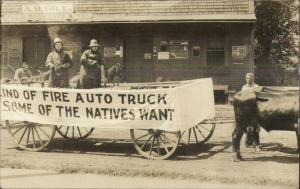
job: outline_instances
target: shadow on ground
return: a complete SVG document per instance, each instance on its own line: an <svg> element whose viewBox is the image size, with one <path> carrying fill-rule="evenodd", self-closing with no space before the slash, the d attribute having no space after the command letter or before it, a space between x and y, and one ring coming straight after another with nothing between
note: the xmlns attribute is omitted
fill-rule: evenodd
<svg viewBox="0 0 300 189"><path fill-rule="evenodd" d="M296 148L292 148L284 146L280 143L263 143L262 146L262 152L270 153L270 155L266 154L258 157L254 157L250 159L244 159L247 161L269 161L281 163L299 163L299 156L298 152ZM279 152L280 154L277 153Z"/></svg>
<svg viewBox="0 0 300 189"><path fill-rule="evenodd" d="M75 153L96 155L115 156L134 156L141 157L136 150L133 145L132 141L129 139L120 139L116 140L93 138L89 138L81 141L74 141L63 139L54 139L47 148L44 152L57 153ZM211 157L218 153L222 152L231 146L231 142L210 142L212 143L201 144L179 145L173 159L180 160L185 160L206 159Z"/></svg>
<svg viewBox="0 0 300 189"><path fill-rule="evenodd" d="M219 153L225 153L224 151L231 147L231 142L208 142L210 143L200 144L184 145L177 149L177 155L176 159L185 160L191 160L198 159L196 160L202 159L206 159L210 158Z"/></svg>
<svg viewBox="0 0 300 189"><path fill-rule="evenodd" d="M288 156L278 155L274 155L272 156L268 156L254 157L250 159L245 159L245 161L268 161L280 163L299 163L299 157L297 156Z"/></svg>
<svg viewBox="0 0 300 189"><path fill-rule="evenodd" d="M296 148L292 148L284 146L282 145L284 144L278 143L262 143L263 150L266 151L276 151L288 154L297 154L298 152Z"/></svg>
<svg viewBox="0 0 300 189"><path fill-rule="evenodd" d="M109 156L113 156L134 157L143 158L136 150L133 145L132 141L129 139L118 139L116 140L100 138L90 138L79 141L75 141L63 139L59 138L60 139L54 139L47 148L42 151L49 153L62 153L85 154L94 155ZM189 161L194 160L205 160L211 158L216 155L222 153L231 153L231 149L227 150L232 146L231 142L227 141L217 142L214 141L203 144L192 144L186 145L180 144L177 149L172 159L175 160ZM299 162L298 158L299 158L298 154L295 148L287 147L280 143L262 143L263 151L260 153L255 155L255 157L245 158L245 161L270 161L282 163L295 163ZM255 153L254 151L249 153Z"/></svg>
<svg viewBox="0 0 300 189"><path fill-rule="evenodd" d="M262 143L262 151L260 152L256 152L255 153L254 148L252 152L254 157L248 158L244 158L244 161L262 161L262 162L266 161L282 163L299 163L299 156L298 152L296 148L287 147L280 143L274 143L270 142L272 143ZM242 152L242 156L244 157L243 154L243 150Z"/></svg>
<svg viewBox="0 0 300 189"><path fill-rule="evenodd" d="M68 140L64 139L57 139L53 140L46 150L47 152L66 153L72 153L89 154L95 155L118 156L125 156L138 155L133 145L131 140L127 139L121 139L115 140L96 138L88 138L88 139L77 141Z"/></svg>

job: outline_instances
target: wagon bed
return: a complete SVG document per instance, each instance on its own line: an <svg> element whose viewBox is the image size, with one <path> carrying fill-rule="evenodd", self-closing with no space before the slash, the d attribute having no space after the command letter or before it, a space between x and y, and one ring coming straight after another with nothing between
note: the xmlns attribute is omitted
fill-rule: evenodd
<svg viewBox="0 0 300 189"><path fill-rule="evenodd" d="M186 130L182 131L167 131L155 129L130 129L130 135L134 146L139 153L146 158L151 159L166 159L174 155L179 144L185 145L196 144L202 144L208 141L211 137L215 129L216 124L229 123L233 122L232 117L224 115L217 115L217 117L212 120L205 120ZM78 141L86 138L91 135L95 128L89 127L84 127L60 125L48 125L24 121L12 121L6 120L5 124L18 147L24 150L33 151L40 151L46 148L52 141L56 132L63 137L70 140ZM174 82L132 83L123 83L109 84L105 87L120 89L124 89L128 90L133 89L147 89L170 88L189 83L191 81L176 81ZM27 85L39 85L43 87L46 83L42 82L31 82L33 81L21 83Z"/></svg>

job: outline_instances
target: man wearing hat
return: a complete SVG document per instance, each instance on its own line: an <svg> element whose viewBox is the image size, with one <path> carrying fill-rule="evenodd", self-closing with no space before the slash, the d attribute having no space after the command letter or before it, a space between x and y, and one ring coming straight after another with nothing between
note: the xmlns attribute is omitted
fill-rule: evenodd
<svg viewBox="0 0 300 189"><path fill-rule="evenodd" d="M101 80L102 78L104 82L106 81L102 55L99 50L99 45L96 39L92 39L90 42L89 49L85 51L82 55L80 60L81 64L80 73L80 84L81 88L88 89L93 88L97 88L101 87Z"/></svg>
<svg viewBox="0 0 300 189"><path fill-rule="evenodd" d="M31 77L32 77L32 73L29 69L29 67L27 63L25 62L23 62L20 68L15 71L14 80L18 82L22 82L22 81L27 79Z"/></svg>
<svg viewBox="0 0 300 189"><path fill-rule="evenodd" d="M69 85L69 70L73 64L71 59L69 55L63 50L63 43L61 39L59 38L55 38L54 41L53 46L53 50L48 56L46 62L46 66L50 68L49 85L49 87L54 87L67 88Z"/></svg>

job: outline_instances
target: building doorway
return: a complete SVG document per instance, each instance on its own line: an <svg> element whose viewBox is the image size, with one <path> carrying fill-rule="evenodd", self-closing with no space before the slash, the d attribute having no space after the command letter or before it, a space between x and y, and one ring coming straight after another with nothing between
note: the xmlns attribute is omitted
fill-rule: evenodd
<svg viewBox="0 0 300 189"><path fill-rule="evenodd" d="M145 35L134 35L126 37L124 45L124 55L125 71L126 75L125 80L128 82L148 82L153 81L153 59L152 55L153 47L153 37L151 36Z"/></svg>
<svg viewBox="0 0 300 189"><path fill-rule="evenodd" d="M41 70L45 68L45 62L48 54L51 50L51 42L49 37L39 36L34 35L36 36L27 36L23 37L23 61L27 62L31 69L39 69Z"/></svg>

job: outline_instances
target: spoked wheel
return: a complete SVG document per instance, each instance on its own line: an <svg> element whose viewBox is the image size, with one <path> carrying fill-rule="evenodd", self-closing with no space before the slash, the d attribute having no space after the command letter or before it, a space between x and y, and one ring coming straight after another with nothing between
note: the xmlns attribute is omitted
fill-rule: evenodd
<svg viewBox="0 0 300 189"><path fill-rule="evenodd" d="M81 140L87 138L93 132L94 128L89 128L74 126L63 126L61 125L56 127L58 133L65 138L71 140Z"/></svg>
<svg viewBox="0 0 300 189"><path fill-rule="evenodd" d="M149 159L166 159L172 156L175 152L180 140L181 135L179 131L172 132L168 131L149 129L131 129L130 132L132 141L136 149L140 154Z"/></svg>
<svg viewBox="0 0 300 189"><path fill-rule="evenodd" d="M6 126L14 139L15 143L17 144L19 148L30 151L39 151L46 147L52 140L55 134L55 126L53 125L47 125L24 121L10 121L6 120L5 122Z"/></svg>
<svg viewBox="0 0 300 189"><path fill-rule="evenodd" d="M184 144L202 144L208 141L211 137L215 129L215 123L200 123L195 126L185 131L184 132L182 136L181 141Z"/></svg>

